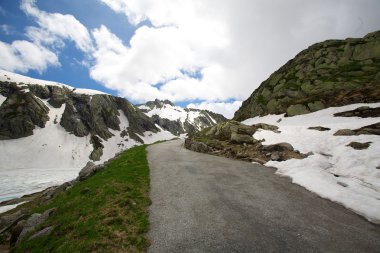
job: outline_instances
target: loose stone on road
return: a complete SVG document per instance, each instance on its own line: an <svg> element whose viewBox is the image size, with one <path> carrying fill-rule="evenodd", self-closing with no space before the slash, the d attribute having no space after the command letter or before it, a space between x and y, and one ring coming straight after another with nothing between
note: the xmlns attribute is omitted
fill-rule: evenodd
<svg viewBox="0 0 380 253"><path fill-rule="evenodd" d="M151 242L149 252L340 252L380 252L380 226L372 224L356 214L333 202L323 199L301 187L291 183L290 179L274 175L274 169L250 163L188 151L182 147L183 141L177 140L154 145L148 147L148 156L151 178L151 197L150 218L151 228L149 235Z"/></svg>

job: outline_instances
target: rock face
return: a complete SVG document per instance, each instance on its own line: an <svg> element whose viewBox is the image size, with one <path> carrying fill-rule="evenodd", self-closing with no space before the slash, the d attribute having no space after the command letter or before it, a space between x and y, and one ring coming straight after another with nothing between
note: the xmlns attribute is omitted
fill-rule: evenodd
<svg viewBox="0 0 380 253"><path fill-rule="evenodd" d="M235 113L234 120L240 121L260 115L287 113L288 117L307 113L333 106L341 106L354 103L380 102L380 30L369 34L362 38L355 39L351 38L344 40L330 40L315 44L300 53L265 80L242 105L240 109Z"/></svg>
<svg viewBox="0 0 380 253"><path fill-rule="evenodd" d="M7 98L1 106L0 109L0 140L20 138L21 137L25 137L33 134L33 130L35 126L44 127L49 118L48 114L49 110L45 104L31 93L26 93L13 83L0 83L0 94L7 97Z"/></svg>
<svg viewBox="0 0 380 253"><path fill-rule="evenodd" d="M174 105L171 101L167 100L160 100L156 99L155 101L150 101L144 104L138 106L146 115L152 118L155 124L177 136L186 133L191 134L201 130L208 127L213 126L219 123L224 122L227 120L223 115L211 112L212 111L185 108L185 109Z"/></svg>
<svg viewBox="0 0 380 253"><path fill-rule="evenodd" d="M228 121L206 129L205 129L190 136L185 141L185 147L193 151L218 155L247 161L256 162L263 164L270 160L279 161L287 160L292 158L301 159L307 156L292 148L292 144L286 143L280 143L266 146L261 144L262 140L255 140L252 136L258 129L262 129L272 131L278 133L278 128L275 126L261 123L250 126L234 121Z"/></svg>
<svg viewBox="0 0 380 253"><path fill-rule="evenodd" d="M104 145L103 142L108 140L115 135L115 131L121 132L123 130L127 131L122 135L141 143L145 142L139 137L144 135L144 132L156 133L160 131L155 125L152 119L147 116L137 108L128 102L126 99L96 92L78 92L73 88L68 86L46 83L42 80L30 79L37 81L25 83L19 81L28 78L4 71L0 71L0 93L2 100L0 107L0 140L16 139L33 135L33 131L37 128L45 128L46 124L49 120L63 127L65 131L79 137L89 136L90 143L89 144L93 146L93 150L89 157L92 161L98 161L102 157ZM62 114L57 116L53 119L49 118L50 107L51 109L58 108L63 110ZM128 129L120 129L120 121L121 115L128 120Z"/></svg>

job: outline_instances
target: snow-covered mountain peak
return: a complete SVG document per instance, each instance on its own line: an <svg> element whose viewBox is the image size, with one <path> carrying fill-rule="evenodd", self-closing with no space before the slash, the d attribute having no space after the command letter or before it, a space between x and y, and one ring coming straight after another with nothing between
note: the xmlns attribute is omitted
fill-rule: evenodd
<svg viewBox="0 0 380 253"><path fill-rule="evenodd" d="M177 135L195 132L222 122L227 120L224 116L209 111L196 109L189 109L174 105L171 101L167 100L160 100L156 99L156 100L147 102L147 103L139 105L138 108L154 120L156 124L160 125L163 129L167 130Z"/></svg>

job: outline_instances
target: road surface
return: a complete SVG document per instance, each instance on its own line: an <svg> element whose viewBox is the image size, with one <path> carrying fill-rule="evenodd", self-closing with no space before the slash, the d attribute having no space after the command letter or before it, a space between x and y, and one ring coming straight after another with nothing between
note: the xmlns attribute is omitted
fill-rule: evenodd
<svg viewBox="0 0 380 253"><path fill-rule="evenodd" d="M148 157L151 179L151 194L152 204L149 211L151 227L149 234L151 245L148 252L167 252L380 252L380 226L372 224L356 214L333 202L323 199L299 186L291 183L290 179L274 175L274 169L250 163L188 151L182 147L183 141L177 140L154 145L148 147Z"/></svg>

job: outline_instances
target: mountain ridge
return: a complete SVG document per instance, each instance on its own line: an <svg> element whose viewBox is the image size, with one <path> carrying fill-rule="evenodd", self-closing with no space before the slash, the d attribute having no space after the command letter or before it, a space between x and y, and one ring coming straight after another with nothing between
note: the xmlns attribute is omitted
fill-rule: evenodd
<svg viewBox="0 0 380 253"><path fill-rule="evenodd" d="M154 123L158 125L164 129L176 135L187 134L191 134L216 124L221 123L228 120L222 115L207 110L203 110L190 108L184 108L174 105L171 101L167 100L163 100L156 99L156 100L147 102L143 104L136 106L147 115L153 119Z"/></svg>
<svg viewBox="0 0 380 253"><path fill-rule="evenodd" d="M106 160L121 151L135 145L173 138L181 134L187 133L186 130L174 131L161 122L167 121L157 116L152 118L125 99L94 90L75 88L64 84L31 78L6 71L0 69L0 148L1 158L0 167L46 167L57 166L55 160L60 162L59 167L81 167L89 160L100 162ZM188 129L196 129L187 121ZM22 156L23 151L29 154L27 158ZM16 152L17 147L22 147L20 153ZM180 108L177 110L190 111L190 110ZM217 123L210 120L210 124ZM167 103L174 106L169 100Z"/></svg>

